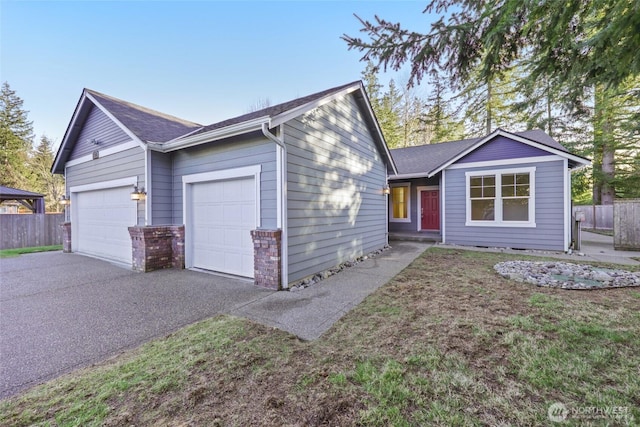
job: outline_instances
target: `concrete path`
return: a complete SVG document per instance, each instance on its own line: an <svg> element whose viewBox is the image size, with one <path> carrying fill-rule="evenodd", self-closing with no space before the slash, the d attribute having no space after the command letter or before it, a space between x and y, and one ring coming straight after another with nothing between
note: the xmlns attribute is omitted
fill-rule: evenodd
<svg viewBox="0 0 640 427"><path fill-rule="evenodd" d="M391 279L406 267L432 244L428 243L391 241L392 248L378 256L360 263L309 287L296 292L277 292L232 310L231 314L251 319L260 323L273 326L290 332L303 339L310 340L317 339L345 314L356 306L367 296Z"/></svg>
<svg viewBox="0 0 640 427"><path fill-rule="evenodd" d="M103 261L78 255L55 252L24 255L14 258L0 259L0 399L13 395L29 387L80 367L87 366L154 338L162 337L183 326L219 314L242 316L288 331L304 339L315 339L369 294L392 278L430 245L410 242L399 242L389 251L298 292L274 292L256 287L249 281L186 270L166 270L140 274Z"/></svg>
<svg viewBox="0 0 640 427"><path fill-rule="evenodd" d="M484 248L465 246L438 244L437 247L446 248L454 248L477 251L510 253L516 255L525 255L545 257L549 257L571 261L603 262L608 263L626 265L640 265L640 262L632 258L640 258L640 252L614 250L613 243L613 237L585 231L582 231L582 246L580 251L569 254L563 252L545 251L514 250L499 248Z"/></svg>

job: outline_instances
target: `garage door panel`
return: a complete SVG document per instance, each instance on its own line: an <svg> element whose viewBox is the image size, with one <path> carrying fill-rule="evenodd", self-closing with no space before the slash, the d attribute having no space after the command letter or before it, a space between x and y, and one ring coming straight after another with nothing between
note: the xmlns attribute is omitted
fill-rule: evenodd
<svg viewBox="0 0 640 427"><path fill-rule="evenodd" d="M191 228L192 232L191 241L193 267L249 277L253 277L253 245L250 234L251 230L255 228L256 219L255 181L252 177L221 181L201 182L192 184L190 206L192 223Z"/></svg>
<svg viewBox="0 0 640 427"><path fill-rule="evenodd" d="M131 264L131 241L128 228L136 223L136 204L130 201L129 193L130 187L119 187L77 193L75 210L77 217L73 219L76 223L77 243L75 250L77 252Z"/></svg>

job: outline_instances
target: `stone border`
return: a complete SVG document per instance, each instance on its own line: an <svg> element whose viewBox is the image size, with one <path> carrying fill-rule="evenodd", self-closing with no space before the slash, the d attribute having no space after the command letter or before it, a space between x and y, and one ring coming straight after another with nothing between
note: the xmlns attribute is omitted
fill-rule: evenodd
<svg viewBox="0 0 640 427"><path fill-rule="evenodd" d="M289 291L294 292L301 290L330 277L348 268L350 268L370 258L374 258L392 247L386 244L383 248L369 253L353 260L344 262L335 267L317 273L297 282L288 288Z"/></svg>
<svg viewBox="0 0 640 427"><path fill-rule="evenodd" d="M640 287L640 272L634 272L618 269L608 269L596 267L586 264L576 264L563 262L545 261L506 261L494 265L494 270L502 277L519 282L533 284L540 287L545 287L575 290L587 290L632 287Z"/></svg>

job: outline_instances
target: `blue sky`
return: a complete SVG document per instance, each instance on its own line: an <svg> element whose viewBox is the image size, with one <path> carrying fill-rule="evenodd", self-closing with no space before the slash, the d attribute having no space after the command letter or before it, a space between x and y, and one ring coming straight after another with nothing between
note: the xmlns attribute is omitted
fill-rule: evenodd
<svg viewBox="0 0 640 427"><path fill-rule="evenodd" d="M426 3L417 1L291 1L231 2L211 1L181 2L167 1L74 1L0 1L0 80L7 81L23 100L37 137L45 134L58 144L62 138L83 88L89 88L182 118L207 124L245 113L260 100L268 99L274 104L359 79L365 64L359 61L361 53L347 50L346 43L340 39L341 34L357 35L361 26L353 14L372 20L375 14L392 21L399 21L413 29L426 31L432 18L421 13ZM392 77L401 80L407 76L406 72L379 76L384 84Z"/></svg>

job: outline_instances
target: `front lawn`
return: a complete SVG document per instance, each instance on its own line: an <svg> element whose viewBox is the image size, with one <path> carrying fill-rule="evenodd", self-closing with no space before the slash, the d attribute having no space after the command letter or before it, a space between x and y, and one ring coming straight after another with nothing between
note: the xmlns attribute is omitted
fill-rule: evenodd
<svg viewBox="0 0 640 427"><path fill-rule="evenodd" d="M372 425L376 426L451 425L550 425L549 408L553 403L551 416L567 419L563 425L635 425L640 419L640 291L636 288L584 291L538 288L497 277L492 268L496 262L526 257L458 250L431 249L340 321L318 341L303 342L289 334L242 319L224 316L202 321L97 366L67 375L0 404L0 425L150 425L170 426L177 425Z"/></svg>

